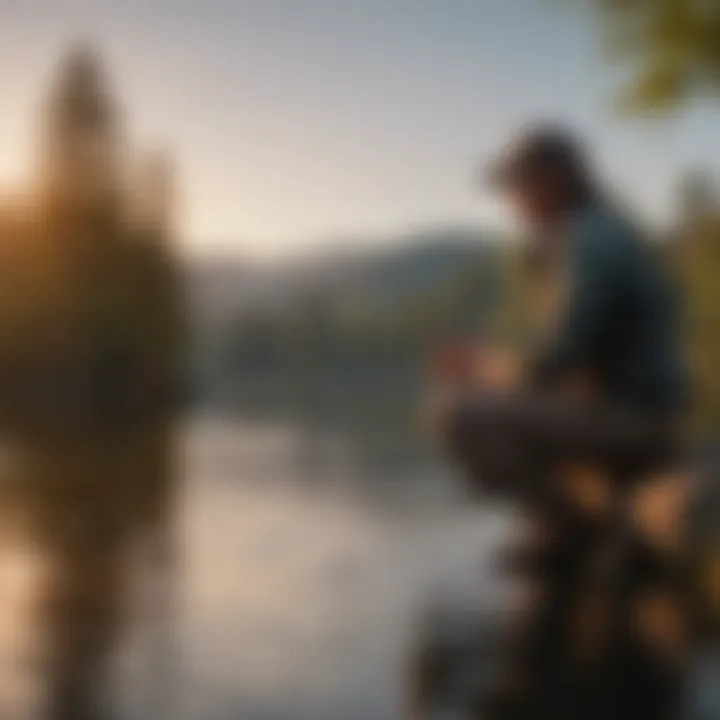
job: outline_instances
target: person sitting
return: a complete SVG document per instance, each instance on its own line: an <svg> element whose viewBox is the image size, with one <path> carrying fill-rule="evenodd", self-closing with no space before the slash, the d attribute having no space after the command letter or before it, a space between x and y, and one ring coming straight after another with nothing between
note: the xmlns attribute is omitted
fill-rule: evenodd
<svg viewBox="0 0 720 720"><path fill-rule="evenodd" d="M483 490L520 498L544 532L525 559L526 572L536 581L538 602L525 622L509 665L512 682L480 711L481 717L550 718L668 717L669 709L679 707L683 674L673 660L658 655L625 619L641 598L654 597L650 589L667 588L666 578L627 530L627 503L653 474L671 466L682 453L682 422L688 398L688 382L672 284L639 231L601 190L582 144L564 128L545 126L525 131L491 168L490 181L508 197L534 234L526 255L530 265L544 275L554 300L552 318L542 342L526 360L484 347L474 358L474 388L454 399L442 412L442 428L453 453Z"/></svg>

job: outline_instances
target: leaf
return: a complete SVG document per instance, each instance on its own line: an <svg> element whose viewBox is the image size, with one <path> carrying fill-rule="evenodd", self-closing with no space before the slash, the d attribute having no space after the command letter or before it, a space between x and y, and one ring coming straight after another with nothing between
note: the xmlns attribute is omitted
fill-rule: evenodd
<svg viewBox="0 0 720 720"><path fill-rule="evenodd" d="M670 63L659 63L648 68L627 88L621 92L617 102L617 109L623 114L643 114L664 112L676 106L683 98L686 88L686 78L682 68Z"/></svg>
<svg viewBox="0 0 720 720"><path fill-rule="evenodd" d="M595 0L595 7L599 9L603 20L602 35L605 41L605 55L610 60L622 63L628 70L633 78L627 87L622 87L615 106L624 114L662 113L682 105L694 94L720 93L720 0Z"/></svg>

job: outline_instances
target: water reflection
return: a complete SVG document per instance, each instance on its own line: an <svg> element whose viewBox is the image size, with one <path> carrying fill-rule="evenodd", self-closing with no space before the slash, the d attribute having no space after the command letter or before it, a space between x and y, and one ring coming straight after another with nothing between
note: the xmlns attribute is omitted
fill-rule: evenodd
<svg viewBox="0 0 720 720"><path fill-rule="evenodd" d="M31 717L78 720L105 717L102 706L109 704L106 671L128 620L130 579L138 558L154 564L155 573L171 562L170 515L172 488L172 438L162 428L145 428L141 432L88 437L79 436L39 442L18 439L2 487L3 528L0 580L4 587L2 616L12 633L0 627L3 664L2 703L26 705Z"/></svg>
<svg viewBox="0 0 720 720"><path fill-rule="evenodd" d="M489 560L510 529L508 519L501 514L465 507L450 493L445 495L407 486L402 495L384 492L377 481L369 494L366 482L307 486L297 473L295 459L302 435L296 427L276 425L264 427L199 425L192 432L182 504L185 595L182 605L183 685L193 697L188 717L227 718L241 717L381 720L398 717L403 695L403 674L419 614L427 600L443 588L467 582L483 586L491 596ZM336 479L352 469L346 456L333 468ZM234 473L228 474L227 455L234 457ZM227 460L213 468L212 459L222 456Z"/></svg>
<svg viewBox="0 0 720 720"><path fill-rule="evenodd" d="M156 607L174 562L170 528L174 478L174 431L184 356L184 308L181 276L172 247L171 167L158 156L139 163L142 172L129 183L128 170L139 165L128 151L123 124L101 63L90 49L78 46L62 59L46 100L31 185L0 210L0 397L0 506L3 517L1 540L8 632L2 631L2 702L12 717L40 717L52 720L101 720L114 708L110 666L129 621L136 568L143 567L156 581L146 605Z"/></svg>
<svg viewBox="0 0 720 720"><path fill-rule="evenodd" d="M309 486L296 469L306 435L293 426L258 426L197 421L186 426L181 436L145 432L88 443L28 446L18 451L3 486L4 518L0 562L0 700L3 717L148 720L159 717L366 720L398 717L403 692L402 675L419 611L437 589L469 580L481 586L491 575L483 563L509 530L508 521L496 513L465 508L450 494L432 493L408 486L402 494L368 493L361 483L323 483ZM348 446L326 437L318 442L335 449L324 460L329 476L340 477L349 467ZM171 481L173 447L182 448L176 488Z"/></svg>

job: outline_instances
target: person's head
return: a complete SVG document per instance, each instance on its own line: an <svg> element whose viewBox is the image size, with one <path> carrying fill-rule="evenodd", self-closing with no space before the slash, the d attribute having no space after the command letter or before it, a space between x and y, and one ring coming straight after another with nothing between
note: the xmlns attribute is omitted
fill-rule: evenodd
<svg viewBox="0 0 720 720"><path fill-rule="evenodd" d="M490 182L507 196L521 216L533 229L546 229L560 223L590 201L596 193L582 145L568 131L558 127L546 126L525 131L508 147L501 158L490 167Z"/></svg>

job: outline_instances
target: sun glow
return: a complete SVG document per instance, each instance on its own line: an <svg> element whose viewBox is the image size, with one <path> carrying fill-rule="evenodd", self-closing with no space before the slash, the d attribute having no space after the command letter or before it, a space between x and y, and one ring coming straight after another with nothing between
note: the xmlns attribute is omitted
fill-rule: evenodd
<svg viewBox="0 0 720 720"><path fill-rule="evenodd" d="M24 150L24 144L17 142L2 142L0 145L0 190L4 193L17 191L23 186L28 175L29 167L29 160Z"/></svg>

